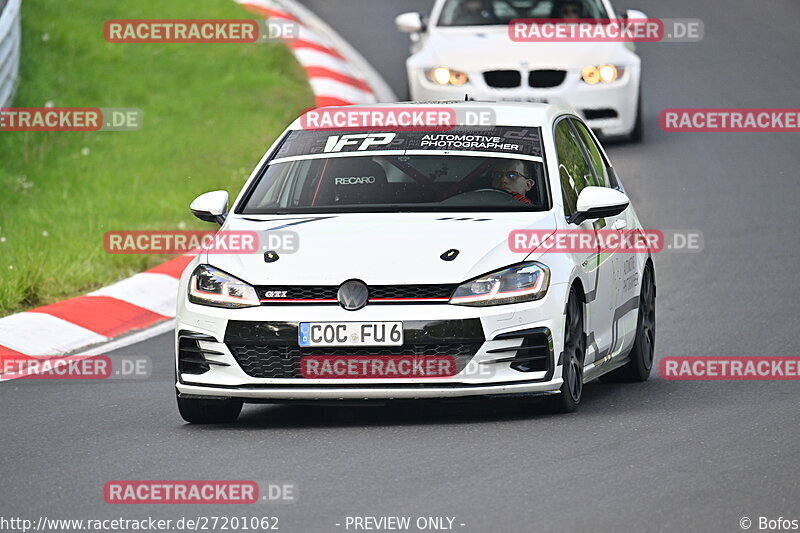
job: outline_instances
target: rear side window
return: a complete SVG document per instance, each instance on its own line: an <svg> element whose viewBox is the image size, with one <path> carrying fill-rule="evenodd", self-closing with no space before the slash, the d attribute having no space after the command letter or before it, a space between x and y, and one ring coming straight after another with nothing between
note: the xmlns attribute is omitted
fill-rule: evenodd
<svg viewBox="0 0 800 533"><path fill-rule="evenodd" d="M611 180L606 163L598 147L587 128L582 122L572 119L571 121L576 130L577 130L589 157L589 161L597 177L600 186L614 188L615 184Z"/></svg>
<svg viewBox="0 0 800 533"><path fill-rule="evenodd" d="M565 213L568 217L577 210L577 197L586 186L597 186L593 172L584 155L581 141L575 132L570 126L570 121L565 119L558 123L555 130L555 139L558 161L559 175L561 183Z"/></svg>

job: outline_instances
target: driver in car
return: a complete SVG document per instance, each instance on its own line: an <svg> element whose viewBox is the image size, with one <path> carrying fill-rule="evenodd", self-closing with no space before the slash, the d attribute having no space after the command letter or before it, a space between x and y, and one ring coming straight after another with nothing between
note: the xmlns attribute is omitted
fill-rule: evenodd
<svg viewBox="0 0 800 533"><path fill-rule="evenodd" d="M522 203L529 204L533 202L525 195L534 187L534 182L522 161L504 160L496 164L489 172L492 180L492 188L509 193L515 199Z"/></svg>
<svg viewBox="0 0 800 533"><path fill-rule="evenodd" d="M494 18L491 13L487 10L483 0L466 0L458 6L458 11L454 14L453 19L454 25L479 25L488 23Z"/></svg>
<svg viewBox="0 0 800 533"><path fill-rule="evenodd" d="M551 18L574 19L583 18L583 2L580 0L562 0L555 3L553 7Z"/></svg>

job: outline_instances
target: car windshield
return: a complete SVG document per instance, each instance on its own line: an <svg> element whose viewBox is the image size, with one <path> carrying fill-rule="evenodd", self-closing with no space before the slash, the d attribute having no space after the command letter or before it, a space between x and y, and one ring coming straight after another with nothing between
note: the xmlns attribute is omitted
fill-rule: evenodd
<svg viewBox="0 0 800 533"><path fill-rule="evenodd" d="M268 214L317 212L480 211L532 211L549 209L550 199L546 186L541 129L537 127L505 126L453 126L445 129L381 131L292 130L284 138L272 156L249 187L235 212L242 214Z"/></svg>
<svg viewBox="0 0 800 533"><path fill-rule="evenodd" d="M608 14L601 0L447 0L441 12L437 25L446 27L463 26L505 25L516 19L528 19L532 18L551 19L603 19L608 18Z"/></svg>
<svg viewBox="0 0 800 533"><path fill-rule="evenodd" d="M240 214L270 214L320 212L487 211L528 211L547 210L548 204L542 162L510 158L467 156L437 156L367 155L301 159L270 164L248 196Z"/></svg>

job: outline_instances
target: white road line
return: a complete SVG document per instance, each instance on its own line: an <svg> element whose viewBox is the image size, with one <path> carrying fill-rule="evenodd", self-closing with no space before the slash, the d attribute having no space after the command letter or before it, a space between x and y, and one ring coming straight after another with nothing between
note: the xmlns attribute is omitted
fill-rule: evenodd
<svg viewBox="0 0 800 533"><path fill-rule="evenodd" d="M175 319L171 319L159 323L144 330L137 331L133 333L92 348L80 350L80 354L92 356L97 355L106 355L113 351L142 342L169 332L174 330L175 326ZM172 359L174 356L172 348L172 343L168 352L160 355L167 358Z"/></svg>

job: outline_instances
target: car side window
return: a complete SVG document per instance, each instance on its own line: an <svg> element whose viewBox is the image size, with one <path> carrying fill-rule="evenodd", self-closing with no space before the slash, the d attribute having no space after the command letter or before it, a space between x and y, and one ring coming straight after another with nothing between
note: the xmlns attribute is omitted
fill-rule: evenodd
<svg viewBox="0 0 800 533"><path fill-rule="evenodd" d="M565 215L569 216L577 210L577 197L586 186L597 186L593 172L584 155L581 142L574 130L570 126L569 120L560 120L555 129L555 140L559 171L564 205Z"/></svg>
<svg viewBox="0 0 800 533"><path fill-rule="evenodd" d="M589 157L589 161L594 171L600 186L611 188L615 187L610 178L607 165L601 152L587 128L582 122L571 119L572 124L577 130Z"/></svg>

